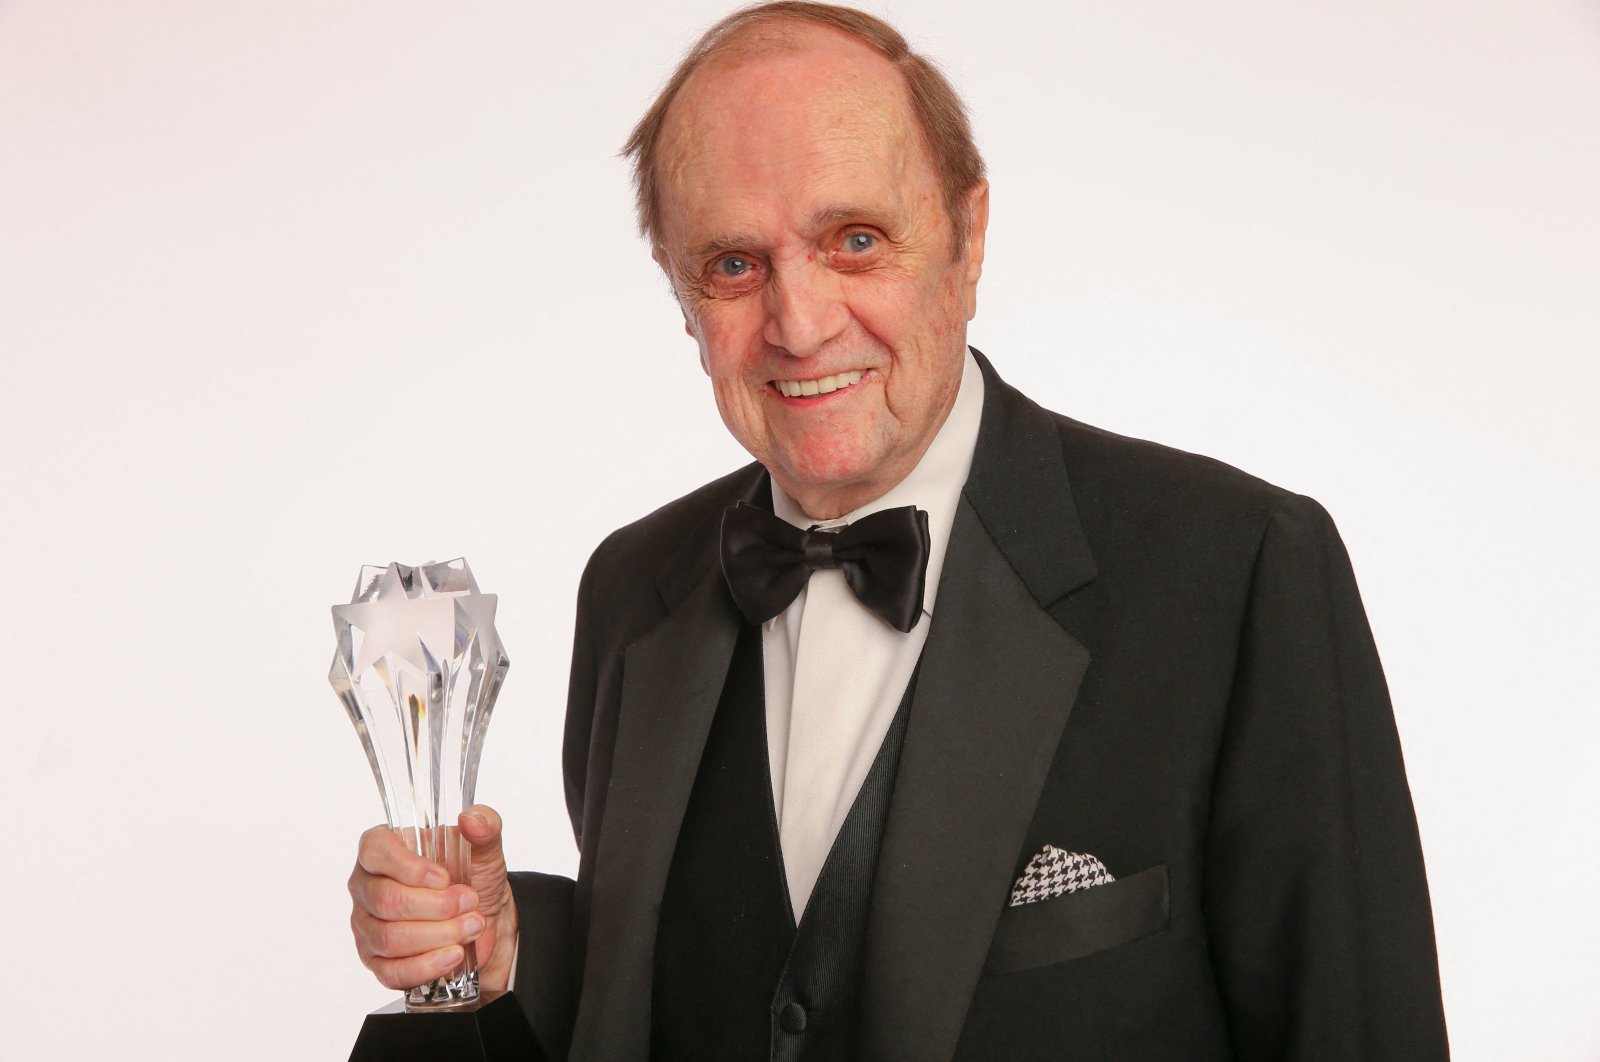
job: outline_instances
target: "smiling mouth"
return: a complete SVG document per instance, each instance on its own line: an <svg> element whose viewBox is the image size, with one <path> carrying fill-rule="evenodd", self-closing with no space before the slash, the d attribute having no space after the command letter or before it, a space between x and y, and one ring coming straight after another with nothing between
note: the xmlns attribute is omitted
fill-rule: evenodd
<svg viewBox="0 0 1600 1062"><path fill-rule="evenodd" d="M808 397L831 393L857 384L864 374L864 370L854 370L810 380L773 380L771 385L786 397Z"/></svg>

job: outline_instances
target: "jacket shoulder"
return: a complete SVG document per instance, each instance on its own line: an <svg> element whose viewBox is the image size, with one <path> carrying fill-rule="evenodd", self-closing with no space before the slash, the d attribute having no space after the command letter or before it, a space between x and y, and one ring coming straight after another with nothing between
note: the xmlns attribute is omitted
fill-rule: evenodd
<svg viewBox="0 0 1600 1062"><path fill-rule="evenodd" d="M1052 412L1074 490L1094 495L1110 504L1165 510L1190 506L1219 507L1242 511L1269 511L1298 497L1295 493L1216 459L1147 440L1125 436Z"/></svg>
<svg viewBox="0 0 1600 1062"><path fill-rule="evenodd" d="M604 600L616 598L607 591L608 585L618 581L633 585L648 579L679 555L713 540L708 527L717 520L724 509L750 494L759 484L764 470L753 462L657 508L653 512L612 532L594 550L583 578L584 588Z"/></svg>
<svg viewBox="0 0 1600 1062"><path fill-rule="evenodd" d="M1312 543L1336 541L1338 533L1326 511L1314 500L1215 459L1149 441L1128 437L1051 413L1060 441L1074 505L1101 571L1138 569L1171 580L1189 580L1207 572L1247 580L1260 550L1273 531Z"/></svg>
<svg viewBox="0 0 1600 1062"><path fill-rule="evenodd" d="M1193 547L1207 540L1227 551L1255 548L1274 522L1313 528L1319 537L1333 530L1333 520L1317 501L1218 460L1162 444L1125 436L1052 413L1078 512L1092 538L1114 538Z"/></svg>

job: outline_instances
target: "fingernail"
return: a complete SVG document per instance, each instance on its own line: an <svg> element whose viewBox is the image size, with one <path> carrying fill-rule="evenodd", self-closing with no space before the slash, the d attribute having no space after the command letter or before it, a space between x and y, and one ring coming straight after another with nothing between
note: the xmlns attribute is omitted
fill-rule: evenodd
<svg viewBox="0 0 1600 1062"><path fill-rule="evenodd" d="M474 909L477 903L477 898L474 892L469 890L463 892L460 897L458 913L465 913Z"/></svg>
<svg viewBox="0 0 1600 1062"><path fill-rule="evenodd" d="M481 828L487 828L489 824L487 818L480 813L472 812L465 812L464 817L471 819Z"/></svg>
<svg viewBox="0 0 1600 1062"><path fill-rule="evenodd" d="M464 935L470 940L475 938L482 932L485 927L485 921L481 916L473 915L465 920L463 924Z"/></svg>
<svg viewBox="0 0 1600 1062"><path fill-rule="evenodd" d="M435 868L427 871L424 877L424 882L426 886L433 888L444 888L450 883L448 875L441 869Z"/></svg>

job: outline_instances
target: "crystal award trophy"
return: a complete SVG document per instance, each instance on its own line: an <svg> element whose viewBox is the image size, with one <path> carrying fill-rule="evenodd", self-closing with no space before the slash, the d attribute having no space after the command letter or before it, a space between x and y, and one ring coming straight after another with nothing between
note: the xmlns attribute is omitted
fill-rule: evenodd
<svg viewBox="0 0 1600 1062"><path fill-rule="evenodd" d="M450 561L417 565L363 566L351 603L331 608L338 646L328 678L356 729L384 803L388 824L413 851L447 869L451 883L470 883L470 844L459 834L458 815L473 802L484 735L509 664L494 627L496 596L480 593L464 558ZM510 994L480 993L474 943L467 943L461 966L429 983L409 988L401 1003L370 1015L352 1058L537 1057L530 1032ZM506 1052L484 1054L482 1043L515 1040ZM419 1015L457 1015L449 1021L416 1020ZM521 1028L504 1032L506 1022Z"/></svg>

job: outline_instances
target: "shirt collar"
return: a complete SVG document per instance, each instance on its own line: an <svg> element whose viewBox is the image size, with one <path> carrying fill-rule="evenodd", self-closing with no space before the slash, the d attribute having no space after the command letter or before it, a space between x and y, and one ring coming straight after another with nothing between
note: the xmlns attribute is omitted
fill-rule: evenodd
<svg viewBox="0 0 1600 1062"><path fill-rule="evenodd" d="M961 381L951 410L929 447L910 474L884 494L836 520L821 522L821 527L842 526L884 509L914 504L929 514L930 550L924 597L924 613L931 616L950 534L961 493L970 471L982 417L984 385L981 371L969 349L965 356ZM818 525L774 482L772 488L774 514L800 528Z"/></svg>

